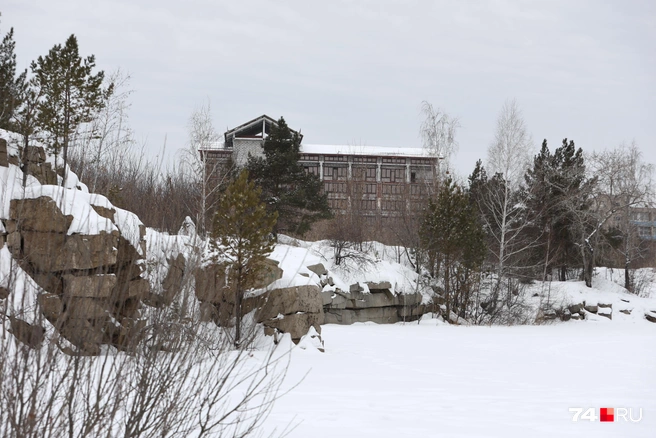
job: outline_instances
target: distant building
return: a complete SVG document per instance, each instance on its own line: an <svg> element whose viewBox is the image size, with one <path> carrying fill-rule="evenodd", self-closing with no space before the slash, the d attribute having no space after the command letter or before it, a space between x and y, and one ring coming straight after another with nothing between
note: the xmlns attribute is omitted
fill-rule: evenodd
<svg viewBox="0 0 656 438"><path fill-rule="evenodd" d="M301 142L301 155L300 162L308 172L315 174L321 179L330 207L336 212L343 212L350 208L356 210L364 216L393 217L416 210L435 182L437 173L438 158L426 154L421 148L398 148L338 145L314 145ZM215 170L231 162L238 166L245 166L249 155L263 156L262 146L271 128L277 122L270 117L263 115L225 132L223 142L199 151L207 169L208 175L216 175L216 184L220 179L220 173Z"/></svg>
<svg viewBox="0 0 656 438"><path fill-rule="evenodd" d="M631 208L630 213L630 222L636 227L640 238L646 240L656 240L656 208L646 207L641 207L637 208Z"/></svg>

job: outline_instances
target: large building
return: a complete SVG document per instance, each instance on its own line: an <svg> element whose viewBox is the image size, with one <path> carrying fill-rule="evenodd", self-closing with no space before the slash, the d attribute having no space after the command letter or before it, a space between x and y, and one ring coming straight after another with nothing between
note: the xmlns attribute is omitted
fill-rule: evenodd
<svg viewBox="0 0 656 438"><path fill-rule="evenodd" d="M356 210L364 216L391 217L399 216L416 210L435 182L439 163L437 157L427 155L421 148L395 148L364 146L334 145L319 145L307 144L302 141L300 162L308 172L318 175L321 180L331 208L336 212ZM204 161L208 175L216 175L217 183L220 177L219 169L230 163L240 166L245 165L249 155L263 156L262 145L270 130L277 122L265 114L226 132L222 142L200 150L201 157Z"/></svg>

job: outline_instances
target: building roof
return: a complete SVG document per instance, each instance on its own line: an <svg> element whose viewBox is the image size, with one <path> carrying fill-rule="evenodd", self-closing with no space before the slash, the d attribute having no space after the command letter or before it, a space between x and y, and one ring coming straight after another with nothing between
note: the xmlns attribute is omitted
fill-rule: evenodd
<svg viewBox="0 0 656 438"><path fill-rule="evenodd" d="M431 157L424 148L407 148L391 147L369 146L335 145L301 144L301 153L337 155L383 156L416 157L428 158Z"/></svg>
<svg viewBox="0 0 656 438"><path fill-rule="evenodd" d="M272 118L264 114L229 130L224 133L224 139L226 147L232 147L232 138L237 137L254 137L265 138L269 131L272 125L278 126L278 122ZM302 135L298 132L293 130L290 128L291 132L297 134L302 140Z"/></svg>

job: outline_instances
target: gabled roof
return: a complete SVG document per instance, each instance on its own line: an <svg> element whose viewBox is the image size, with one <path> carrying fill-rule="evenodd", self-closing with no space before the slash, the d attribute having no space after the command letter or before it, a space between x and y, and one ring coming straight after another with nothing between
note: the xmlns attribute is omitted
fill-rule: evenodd
<svg viewBox="0 0 656 438"><path fill-rule="evenodd" d="M232 139L236 137L257 138L265 138L272 126L277 126L278 124L276 120L264 114L225 132L224 137L226 147L232 147ZM290 129L293 133L298 134L302 138L299 132Z"/></svg>

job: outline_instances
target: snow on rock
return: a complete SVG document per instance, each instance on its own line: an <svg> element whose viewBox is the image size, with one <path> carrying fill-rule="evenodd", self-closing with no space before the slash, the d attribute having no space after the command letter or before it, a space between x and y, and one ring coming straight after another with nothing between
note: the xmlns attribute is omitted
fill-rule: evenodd
<svg viewBox="0 0 656 438"><path fill-rule="evenodd" d="M88 235L103 232L110 233L118 230L111 220L101 216L92 208L91 202L91 196L87 193L58 186L45 185L41 186L26 188L23 198L28 199L35 199L44 196L52 198L65 216L69 215L73 216L73 221L70 226L67 233L68 235L77 234L83 234Z"/></svg>

